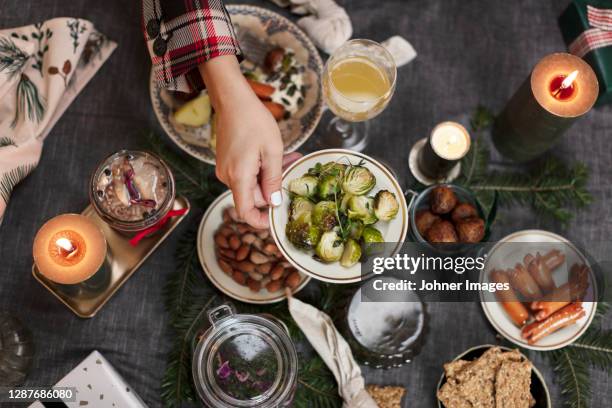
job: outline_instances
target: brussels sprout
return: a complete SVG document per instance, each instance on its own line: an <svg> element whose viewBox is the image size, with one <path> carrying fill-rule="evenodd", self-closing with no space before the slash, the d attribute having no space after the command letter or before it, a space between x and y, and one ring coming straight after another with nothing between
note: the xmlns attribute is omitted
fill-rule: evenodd
<svg viewBox="0 0 612 408"><path fill-rule="evenodd" d="M334 175L329 174L327 175L322 175L319 180L317 188L317 192L319 197L324 200L333 200L335 196L338 191L338 187L340 179L339 177Z"/></svg>
<svg viewBox="0 0 612 408"><path fill-rule="evenodd" d="M324 175L329 174L337 176L340 178L344 177L343 176L347 166L344 164L333 162L328 162L321 167L321 174Z"/></svg>
<svg viewBox="0 0 612 408"><path fill-rule="evenodd" d="M343 195L340 201L339 210L342 212L346 212L348 208L348 204L350 199L353 197L351 194L343 194Z"/></svg>
<svg viewBox="0 0 612 408"><path fill-rule="evenodd" d="M299 178L290 181L289 186L289 191L294 194L301 196L307 197L311 197L315 195L318 182L318 179L315 177L306 175Z"/></svg>
<svg viewBox="0 0 612 408"><path fill-rule="evenodd" d="M314 208L314 204L308 199L304 197L300 196L296 196L292 201L290 207L290 220L296 220L304 215L304 221L309 222L311 218L311 214Z"/></svg>
<svg viewBox="0 0 612 408"><path fill-rule="evenodd" d="M355 195L363 195L368 193L376 184L376 180L372 173L365 167L361 166L351 166L345 173L342 185L343 192Z"/></svg>
<svg viewBox="0 0 612 408"><path fill-rule="evenodd" d="M289 222L286 226L285 232L290 242L297 247L303 249L313 249L317 244L321 236L321 232L319 228L306 220L308 214L303 214L302 216L295 220Z"/></svg>
<svg viewBox="0 0 612 408"><path fill-rule="evenodd" d="M362 236L364 243L368 244L375 243L380 243L384 242L384 239L381 232L377 229L371 226L365 226L363 230Z"/></svg>
<svg viewBox="0 0 612 408"><path fill-rule="evenodd" d="M339 237L335 231L329 231L324 233L316 246L315 252L318 258L324 262L334 262L340 260L344 250L344 245Z"/></svg>
<svg viewBox="0 0 612 408"><path fill-rule="evenodd" d="M374 199L374 212L376 216L379 220L388 221L392 219L397 215L399 208L399 204L394 194L386 190L380 190L376 195Z"/></svg>
<svg viewBox="0 0 612 408"><path fill-rule="evenodd" d="M328 231L334 228L338 223L336 215L336 206L335 202L331 201L321 201L315 205L312 214L312 223L317 226L323 231Z"/></svg>
<svg viewBox="0 0 612 408"><path fill-rule="evenodd" d="M357 263L358 263L361 257L361 248L359 244L353 239L349 239L345 244L344 250L341 257L340 264L344 267L351 267Z"/></svg>
<svg viewBox="0 0 612 408"><path fill-rule="evenodd" d="M357 220L361 220L365 225L374 224L377 220L377 219L374 213L374 199L369 197L363 196L354 196L349 199L348 206L348 215L349 219Z"/></svg>
<svg viewBox="0 0 612 408"><path fill-rule="evenodd" d="M364 229L364 223L359 220L351 220L348 226L348 236L353 239L358 241L361 237Z"/></svg>
<svg viewBox="0 0 612 408"><path fill-rule="evenodd" d="M316 176L333 175L337 176L342 178L345 170L347 166L343 164L334 162L329 162L322 165L321 163L317 163L314 167L309 169L308 174Z"/></svg>

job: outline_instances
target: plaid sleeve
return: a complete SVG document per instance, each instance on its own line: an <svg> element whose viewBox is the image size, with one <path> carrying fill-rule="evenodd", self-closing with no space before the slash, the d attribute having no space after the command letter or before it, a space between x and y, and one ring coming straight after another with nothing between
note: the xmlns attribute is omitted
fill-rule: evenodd
<svg viewBox="0 0 612 408"><path fill-rule="evenodd" d="M179 91L187 92L202 89L204 85L197 67L204 62L222 55L236 55L239 59L242 54L228 13L221 0L142 0L142 26L149 52L151 56L154 74L159 86Z"/></svg>

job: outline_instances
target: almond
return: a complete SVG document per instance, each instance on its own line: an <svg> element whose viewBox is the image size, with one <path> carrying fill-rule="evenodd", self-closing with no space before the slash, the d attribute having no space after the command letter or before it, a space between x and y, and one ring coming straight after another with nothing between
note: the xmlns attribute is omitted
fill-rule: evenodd
<svg viewBox="0 0 612 408"><path fill-rule="evenodd" d="M281 283L283 283L279 280L273 280L266 285L266 289L270 292L275 292L281 289Z"/></svg>
<svg viewBox="0 0 612 408"><path fill-rule="evenodd" d="M247 285L251 291L255 292L259 292L261 289L261 282L256 280L250 279L251 278L247 279Z"/></svg>
<svg viewBox="0 0 612 408"><path fill-rule="evenodd" d="M293 290L294 289L299 285L301 279L299 274L297 270L295 270L289 274L285 280L285 286L288 287Z"/></svg>
<svg viewBox="0 0 612 408"><path fill-rule="evenodd" d="M285 270L285 269L281 264L277 264L270 272L270 278L273 280L277 280L281 278L282 277Z"/></svg>
<svg viewBox="0 0 612 408"><path fill-rule="evenodd" d="M257 251L252 251L250 255L250 261L256 264L263 264L269 262L269 258L265 255Z"/></svg>
<svg viewBox="0 0 612 408"><path fill-rule="evenodd" d="M236 252L236 260L241 261L242 261L248 257L250 251L250 247L247 245L242 245Z"/></svg>
<svg viewBox="0 0 612 408"><path fill-rule="evenodd" d="M238 271L234 271L232 277L236 282L242 285L245 285L246 283L246 276L245 274Z"/></svg>
<svg viewBox="0 0 612 408"><path fill-rule="evenodd" d="M232 250L237 250L241 245L241 241L239 237L235 235L231 235L233 236L230 236L228 241L229 245Z"/></svg>

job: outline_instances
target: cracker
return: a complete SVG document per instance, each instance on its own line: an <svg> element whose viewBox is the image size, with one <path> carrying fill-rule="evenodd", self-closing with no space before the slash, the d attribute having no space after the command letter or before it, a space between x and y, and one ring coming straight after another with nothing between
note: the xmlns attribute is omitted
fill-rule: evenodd
<svg viewBox="0 0 612 408"><path fill-rule="evenodd" d="M396 386L389 386L367 385L366 388L367 391L372 397L380 408L401 408L401 401L403 397L406 393L406 389L402 387Z"/></svg>
<svg viewBox="0 0 612 408"><path fill-rule="evenodd" d="M495 392L496 408L529 408L533 398L530 393L531 375L531 371L532 367L530 362L526 361L521 362L513 361L504 361L496 374L495 385Z"/></svg>

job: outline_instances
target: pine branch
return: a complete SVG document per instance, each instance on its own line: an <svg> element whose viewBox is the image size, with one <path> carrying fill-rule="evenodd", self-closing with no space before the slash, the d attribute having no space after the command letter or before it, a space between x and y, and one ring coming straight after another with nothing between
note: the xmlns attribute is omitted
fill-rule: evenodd
<svg viewBox="0 0 612 408"><path fill-rule="evenodd" d="M560 385L562 390L562 394L565 398L564 405L569 408L588 408L591 395L591 385L587 363L579 358L567 348L563 348L558 350L546 353L553 365L553 370L556 375L556 379Z"/></svg>
<svg viewBox="0 0 612 408"><path fill-rule="evenodd" d="M0 198L4 200L7 204L13 189L17 184L31 173L35 168L37 164L30 163L32 164L22 165L14 168L5 173L0 175Z"/></svg>
<svg viewBox="0 0 612 408"><path fill-rule="evenodd" d="M181 316L187 303L193 296L193 289L197 284L195 271L200 268L197 254L196 237L196 231L192 229L186 232L184 236L179 240L175 256L177 263L177 268L173 276L170 277L164 289L164 294L166 301L166 308L170 315L171 324L174 324Z"/></svg>
<svg viewBox="0 0 612 408"><path fill-rule="evenodd" d="M491 204L496 192L501 205L531 205L539 214L553 217L562 222L568 222L573 216L571 209L583 207L591 203L592 197L586 188L589 174L586 165L578 163L571 167L566 166L562 161L553 157L547 157L538 165L525 172L520 169L509 171L496 171L489 168L490 151L481 133L491 125L493 116L489 111L482 107L477 107L471 121L471 125L474 136L471 149L462 160L462 174L457 182L472 190L485 209Z"/></svg>
<svg viewBox="0 0 612 408"><path fill-rule="evenodd" d="M342 403L337 390L335 379L318 355L308 359L301 358L302 363L299 370L298 385L293 403L293 406L297 408L325 408L340 407Z"/></svg>
<svg viewBox="0 0 612 408"><path fill-rule="evenodd" d="M16 144L11 138L7 137L0 137L0 148L2 147L13 146L17 146Z"/></svg>
<svg viewBox="0 0 612 408"><path fill-rule="evenodd" d="M8 73L9 78L18 73L25 64L29 58L29 55L22 51L13 41L13 40L7 37L2 37L0 40L0 72L5 71Z"/></svg>
<svg viewBox="0 0 612 408"><path fill-rule="evenodd" d="M568 346L574 356L587 364L609 372L612 368L612 331L604 331L597 328L590 328L575 342Z"/></svg>

